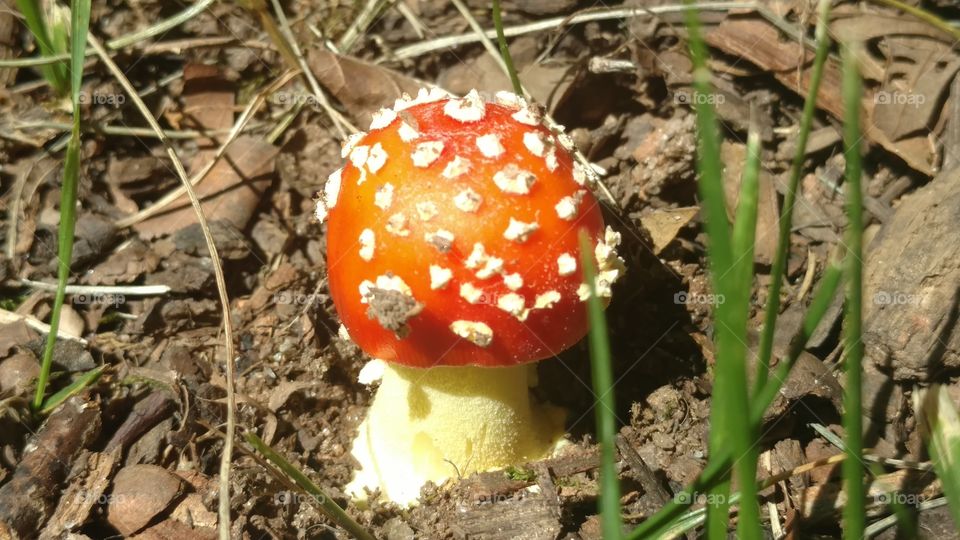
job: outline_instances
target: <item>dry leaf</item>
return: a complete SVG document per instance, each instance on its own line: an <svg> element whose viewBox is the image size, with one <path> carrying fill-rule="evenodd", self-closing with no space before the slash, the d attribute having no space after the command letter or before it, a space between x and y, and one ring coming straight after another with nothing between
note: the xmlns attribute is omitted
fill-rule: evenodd
<svg viewBox="0 0 960 540"><path fill-rule="evenodd" d="M643 226L649 233L654 245L654 253L658 255L674 240L681 229L689 223L699 212L699 207L686 207L680 208L658 209L640 217Z"/></svg>
<svg viewBox="0 0 960 540"><path fill-rule="evenodd" d="M235 140L221 160L214 166L205 179L194 187L208 222L222 220L228 222L237 229L244 230L255 209L262 199L272 180L278 148L254 136L240 136ZM171 234L189 225L196 223L197 219L187 197L184 195L170 204L163 212L133 226L141 237L148 240L162 235ZM191 175L202 169L202 165L191 166Z"/></svg>
<svg viewBox="0 0 960 540"><path fill-rule="evenodd" d="M392 70L353 58L339 55L325 50L315 49L308 54L307 63L321 85L337 99L362 126L368 125L372 117L372 113L383 107L389 107L405 93L415 96L420 88L426 86L421 82Z"/></svg>
<svg viewBox="0 0 960 540"><path fill-rule="evenodd" d="M229 129L234 122L235 93L231 83L224 79L218 66L190 64L184 68L184 84L183 97L184 105L183 112L183 127L210 130L222 130ZM205 141L214 144L210 139L201 139L201 145Z"/></svg>
<svg viewBox="0 0 960 540"><path fill-rule="evenodd" d="M750 61L762 69L772 71L774 76L789 89L805 96L810 85L811 69L814 54L796 42L783 39L778 29L761 19L753 17L729 17L705 36L709 44L725 52ZM861 100L864 109L863 128L865 137L897 155L913 168L927 175L935 175L940 159L937 151L926 139L932 133L924 131L908 138L902 138L903 131L895 121L895 130L891 132L890 120L883 119L880 126L875 123L874 117L879 93L869 89ZM843 110L840 85L840 67L837 61L829 58L824 66L823 77L817 96L817 106L839 119L843 119Z"/></svg>

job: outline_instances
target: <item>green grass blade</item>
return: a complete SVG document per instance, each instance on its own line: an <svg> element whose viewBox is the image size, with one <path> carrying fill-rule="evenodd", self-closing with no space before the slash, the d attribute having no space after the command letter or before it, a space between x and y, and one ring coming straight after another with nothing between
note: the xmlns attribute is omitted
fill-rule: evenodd
<svg viewBox="0 0 960 540"><path fill-rule="evenodd" d="M246 441L290 478L308 495L308 499L330 519L359 540L376 540L373 536L355 521L318 486L296 467L275 451L254 433L248 432L245 436Z"/></svg>
<svg viewBox="0 0 960 540"><path fill-rule="evenodd" d="M760 426L764 413L776 397L790 370L809 339L829 308L840 284L844 268L836 261L832 261L825 271L805 315L801 330L791 343L787 356L777 367L776 376L771 378L750 403L750 426L754 431ZM730 465L732 452L726 448L722 454L710 460L701 474L686 488L675 495L674 499L637 527L627 536L627 540L641 540L664 537L670 529L686 516L687 508L697 494L702 493L723 479Z"/></svg>
<svg viewBox="0 0 960 540"><path fill-rule="evenodd" d="M942 484L943 492L947 500L951 515L956 527L960 529L960 414L952 401L946 388L938 385L933 385L923 393L922 398L916 397L915 410L919 417L923 433L927 439L930 456L935 470Z"/></svg>
<svg viewBox="0 0 960 540"><path fill-rule="evenodd" d="M51 33L40 6L40 2L36 0L16 0L17 6L24 18L27 26L34 38L41 55L45 57L53 56L61 52L55 49ZM65 62L57 62L39 67L40 72L58 95L65 95L68 90L67 67Z"/></svg>
<svg viewBox="0 0 960 540"><path fill-rule="evenodd" d="M754 125L751 126L747 142L747 160L744 167L733 230L733 266L728 310L731 323L736 325L731 331L737 338L736 349L730 354L736 354L738 362L737 373L730 375L735 378L743 404L738 407L737 412L745 413L747 408L746 347L747 321L749 314L749 302L752 295L754 243L757 223L760 161L760 139ZM758 492L756 481L758 449L754 443L757 433L745 422L738 422L742 427L734 449L739 458L734 463L741 497L738 507L738 537L747 540L759 540L761 533L760 511L757 498ZM728 357L725 362L732 364Z"/></svg>
<svg viewBox="0 0 960 540"><path fill-rule="evenodd" d="M104 366L100 366L87 372L78 378L74 382L60 390L45 400L39 411L41 415L47 415L72 396L78 393L98 380L104 370Z"/></svg>
<svg viewBox="0 0 960 540"><path fill-rule="evenodd" d="M514 92L519 96L523 96L523 89L514 66L503 29L502 18L502 14L500 4L500 0L493 0L492 5L492 10L493 20L497 35L497 39L500 53L509 74Z"/></svg>
<svg viewBox="0 0 960 540"><path fill-rule="evenodd" d="M71 12L71 97L73 108L73 121L71 137L66 150L63 178L61 187L60 220L58 231L58 281L50 323L50 332L47 337L38 381L33 403L34 410L42 408L52 362L52 358L69 274L73 248L77 192L79 181L81 135L80 114L80 93L82 81L83 68L90 14L90 0L73 0Z"/></svg>
<svg viewBox="0 0 960 540"><path fill-rule="evenodd" d="M587 304L588 316L590 325L589 340L591 355L591 367L593 391L598 400L594 408L596 417L597 435L601 450L601 485L599 507L601 517L602 535L604 539L616 540L622 537L623 526L620 511L620 489L615 461L616 451L616 427L614 385L611 362L611 355L606 322L601 303L596 291L594 252L584 231L580 231L581 262L586 283L590 284L591 294Z"/></svg>
<svg viewBox="0 0 960 540"><path fill-rule="evenodd" d="M71 0L71 42L70 51L71 55L70 70L71 97L74 108L74 125L78 128L80 123L79 110L79 97L82 85L84 59L86 54L87 40L91 10L91 0Z"/></svg>
<svg viewBox="0 0 960 540"><path fill-rule="evenodd" d="M78 128L73 134L67 146L61 193L58 252L58 284L50 320L50 329L45 346L40 373L33 403L33 408L38 409L42 406L51 367L54 348L56 342L62 308L64 302L66 283L69 277L74 238L75 212L76 198L79 175L79 166L80 138Z"/></svg>
<svg viewBox="0 0 960 540"><path fill-rule="evenodd" d="M830 7L830 0L820 0L818 8L818 19L815 31L816 52L810 78L810 82L798 132L796 149L791 166L790 175L784 197L779 223L777 247L771 269L772 278L768 293L763 326L760 337L759 352L755 389L761 388L767 381L772 352L776 324L780 308L780 297L789 251L793 212L804 160L806 148L816 107L817 96L822 78L823 71L829 51L830 42L827 29Z"/></svg>
<svg viewBox="0 0 960 540"><path fill-rule="evenodd" d="M837 261L832 261L821 277L819 286L806 312L800 333L793 338L790 344L787 356L778 365L775 374L762 388L758 390L751 404L751 420L758 424L767 408L773 403L777 394L789 375L791 369L811 336L828 310L839 287L844 273L842 263Z"/></svg>
<svg viewBox="0 0 960 540"><path fill-rule="evenodd" d="M862 338L862 249L863 207L861 186L860 129L861 80L857 63L858 49L855 45L841 47L843 62L844 141L846 166L845 171L845 191L848 223L847 227L845 260L847 289L844 318L845 379L844 408L843 420L847 458L843 462L842 470L847 499L843 514L844 528L844 537L858 540L863 537L865 521L866 493L864 487L863 443L862 438L861 365L864 349Z"/></svg>
<svg viewBox="0 0 960 540"><path fill-rule="evenodd" d="M735 463L740 464L742 459L749 459L746 451L750 446L748 426L742 420L747 417L745 354L745 332L741 328L739 306L745 305L744 292L736 287L730 226L727 221L725 192L723 184L720 156L720 140L715 113L708 97L711 93L710 74L707 68L707 51L701 35L697 10L691 9L686 11L689 43L693 65L694 102L698 131L698 185L704 217L703 221L708 240L707 249L710 272L717 301L714 311L717 358L712 396L709 447L711 459L721 454L724 449L731 448L737 457ZM730 481L728 477L711 488L707 517L708 539L722 539L727 537L730 487ZM738 466L738 475L744 469Z"/></svg>

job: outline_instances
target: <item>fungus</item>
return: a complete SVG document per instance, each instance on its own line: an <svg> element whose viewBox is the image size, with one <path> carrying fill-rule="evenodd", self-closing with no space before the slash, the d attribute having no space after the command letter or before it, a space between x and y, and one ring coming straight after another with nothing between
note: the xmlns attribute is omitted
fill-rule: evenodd
<svg viewBox="0 0 960 540"><path fill-rule="evenodd" d="M518 97L500 94L496 102L485 102L475 91L459 99L424 91L415 99L399 99L394 110L377 113L371 133L350 139L345 168L331 176L325 194L319 197L317 216L328 221L329 289L339 316L354 342L381 367L363 371L367 382L383 370L376 395L351 449L360 466L346 491L357 499L378 488L388 499L404 505L415 503L425 482L441 483L446 479L547 457L562 439L564 414L560 409L538 402L529 395L535 363L571 347L587 333L588 325L582 297L583 277L576 259L579 231L585 231L594 244L599 267L598 292L609 297L611 284L624 272L615 248L620 236L605 227L596 199L585 189L587 170L577 165L556 134L540 123L541 114Z"/></svg>

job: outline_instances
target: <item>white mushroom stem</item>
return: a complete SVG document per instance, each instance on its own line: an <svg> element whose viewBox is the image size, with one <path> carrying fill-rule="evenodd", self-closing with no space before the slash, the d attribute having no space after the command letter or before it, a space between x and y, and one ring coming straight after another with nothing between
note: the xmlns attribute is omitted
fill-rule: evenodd
<svg viewBox="0 0 960 540"><path fill-rule="evenodd" d="M446 479L523 463L549 456L562 440L565 414L561 409L537 403L530 398L529 383L535 369L533 364L505 368L459 367L412 368L390 364L385 367L379 390L353 444L352 453L362 466L346 489L353 498L364 500L369 492L379 488L386 498L404 506L416 503L422 486L430 480L439 486Z"/></svg>

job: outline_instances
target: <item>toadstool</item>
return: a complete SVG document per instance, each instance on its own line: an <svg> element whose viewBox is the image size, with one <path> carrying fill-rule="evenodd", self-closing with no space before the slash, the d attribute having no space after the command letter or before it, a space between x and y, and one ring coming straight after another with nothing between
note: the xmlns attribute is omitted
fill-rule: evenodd
<svg viewBox="0 0 960 540"><path fill-rule="evenodd" d="M329 177L317 204L317 217L328 222L327 252L330 292L339 315L351 337L374 361L361 372L361 380L381 379L380 386L351 450L361 466L346 491L358 499L378 487L388 499L404 505L415 502L424 483L547 457L563 436L563 413L530 398L533 362L551 357L575 344L588 331L584 300L590 295L578 264L578 233L583 229L596 245L598 295L610 297L612 283L622 274L623 264L615 250L620 236L604 225L600 210L589 189L592 174L573 160L569 138L544 126L539 111L512 93L498 93L494 101L484 100L475 90L460 99L438 90L423 91L415 98L405 97L374 115L370 131L350 138L341 150L348 163Z"/></svg>

